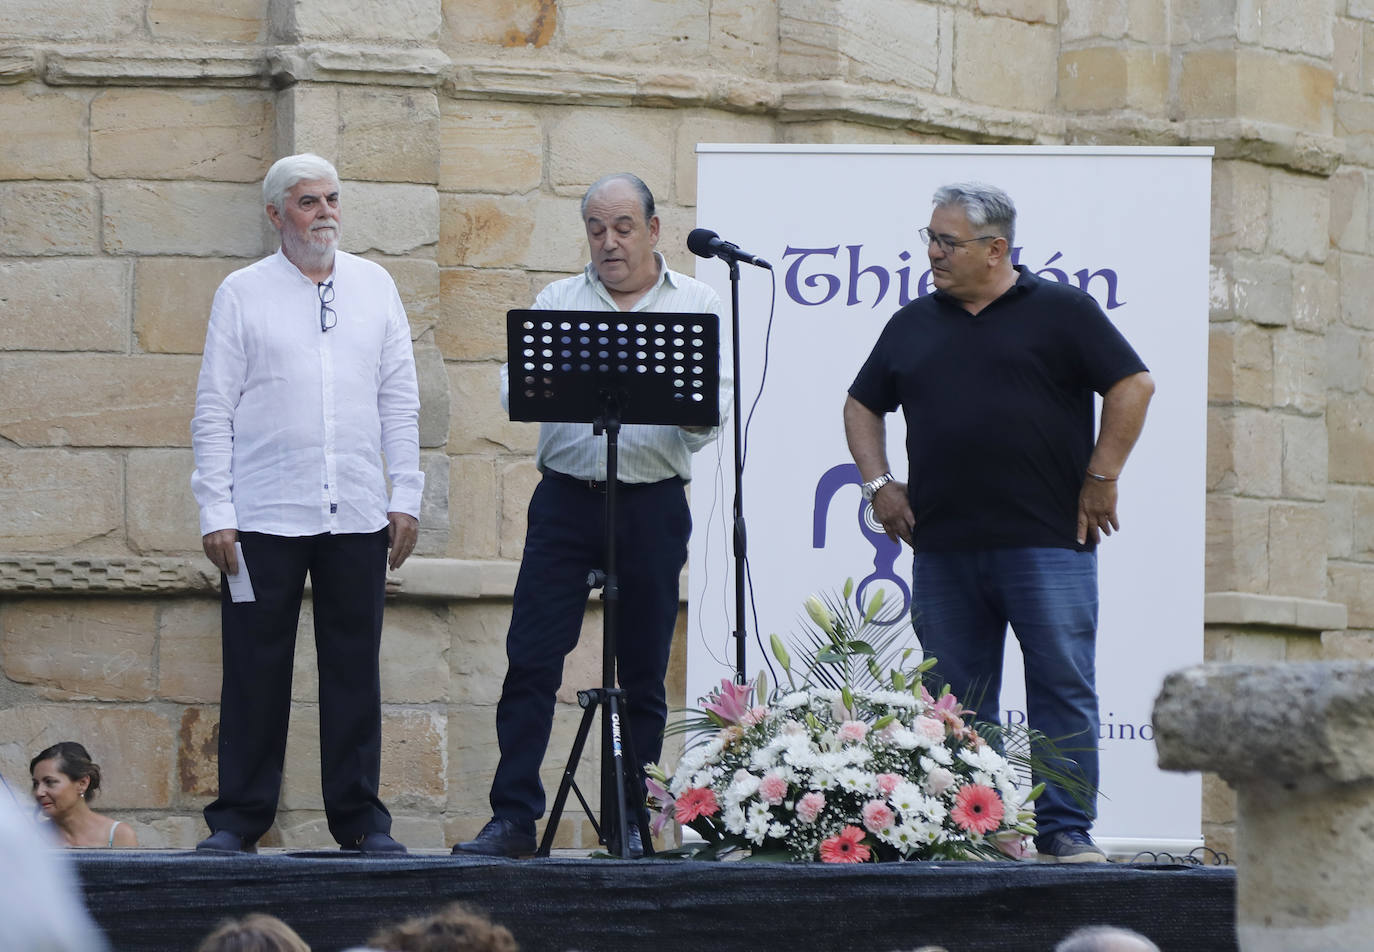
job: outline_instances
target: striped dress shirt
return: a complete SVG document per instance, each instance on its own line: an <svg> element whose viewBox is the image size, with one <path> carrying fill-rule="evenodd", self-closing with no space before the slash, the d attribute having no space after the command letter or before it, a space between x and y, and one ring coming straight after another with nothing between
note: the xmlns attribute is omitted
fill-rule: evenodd
<svg viewBox="0 0 1374 952"><path fill-rule="evenodd" d="M621 483L653 483L677 476L687 481L691 480L691 455L717 438L718 426L697 435L676 426L623 424L618 437L617 477ZM541 423L535 462L540 471L553 470L581 479L604 481L606 477L606 439L594 434L591 423L546 423ZM658 282L627 312L710 313L720 316L723 311L719 297L711 286L668 268L661 253L654 252L660 270ZM621 312L590 263L581 274L551 283L537 297L533 308L543 310L596 311ZM728 361L722 358L720 378L721 423L728 414L731 386ZM503 363L500 374L501 406L508 411L509 365ZM722 343L729 337L722 332Z"/></svg>

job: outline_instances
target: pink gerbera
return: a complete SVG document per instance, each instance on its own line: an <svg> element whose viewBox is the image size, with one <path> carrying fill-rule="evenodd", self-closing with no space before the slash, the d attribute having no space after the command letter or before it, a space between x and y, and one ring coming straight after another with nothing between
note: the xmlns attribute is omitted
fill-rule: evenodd
<svg viewBox="0 0 1374 952"><path fill-rule="evenodd" d="M1002 802L996 791L986 785L976 784L968 784L959 789L956 795L956 805L949 815L962 830L983 834L997 829L1003 819L1004 809Z"/></svg>
<svg viewBox="0 0 1374 952"><path fill-rule="evenodd" d="M713 791L708 788L691 788L678 797L675 803L674 814L679 823L688 823L699 817L715 815L720 807Z"/></svg>
<svg viewBox="0 0 1374 952"><path fill-rule="evenodd" d="M895 819L894 811L883 802L878 800L871 800L864 804L862 812L864 826L870 833L877 833L891 825Z"/></svg>
<svg viewBox="0 0 1374 952"><path fill-rule="evenodd" d="M867 861L870 856L870 849L862 843L865 833L859 828L848 824L838 835L828 838L821 843L819 849L821 860L828 863L857 863Z"/></svg>

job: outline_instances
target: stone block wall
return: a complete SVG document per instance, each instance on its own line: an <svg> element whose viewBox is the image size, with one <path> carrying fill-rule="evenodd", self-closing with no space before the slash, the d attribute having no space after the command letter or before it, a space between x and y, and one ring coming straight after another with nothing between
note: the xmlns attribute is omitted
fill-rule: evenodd
<svg viewBox="0 0 1374 952"><path fill-rule="evenodd" d="M64 735L86 739L109 773L107 807L137 822L145 844L190 846L202 831L197 812L213 792L218 665L215 588L199 549L188 428L210 296L224 275L274 248L257 184L275 156L310 149L334 159L344 180L344 247L382 262L397 280L411 320L422 392L421 444L428 481L420 545L389 608L384 641L385 791L403 841L437 849L479 826L495 756L492 724L514 568L521 554L536 428L505 420L496 397L506 311L586 261L577 199L604 172L638 170L659 199L665 253L683 269L696 198L695 144L701 141L1213 145L1207 496L1207 656L1216 660L1374 658L1374 196L1374 8L1364 0L778 0L401 0L9 0L0 19L0 429L0 776L22 787L29 754ZM327 845L318 791L309 612L302 620L289 764L274 844ZM600 618L593 609L570 667L547 773L553 783L578 720L573 691L598 680ZM1207 780L1208 842L1227 848L1233 808L1221 780ZM569 811L563 843L588 836ZM671 683L682 692L680 644Z"/></svg>

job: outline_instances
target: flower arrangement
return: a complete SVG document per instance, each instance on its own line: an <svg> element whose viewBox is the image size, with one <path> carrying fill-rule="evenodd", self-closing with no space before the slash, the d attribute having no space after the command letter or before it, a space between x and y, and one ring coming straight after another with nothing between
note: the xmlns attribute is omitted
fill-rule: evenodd
<svg viewBox="0 0 1374 952"><path fill-rule="evenodd" d="M692 736L673 774L650 764L647 790L656 834L672 818L698 832L706 842L683 853L716 859L736 850L748 850L753 858L840 863L1023 856L1035 827L1031 804L1042 788L1025 790L1013 762L983 738L968 712L947 689L934 696L923 681L934 659L905 670L900 666L913 652L896 648L900 630L877 642L861 637L881 610L880 594L857 619L850 608L851 581L840 600L807 599L807 611L823 634L810 633L816 651L801 671L796 670L780 639L773 635L773 651L789 682L770 693L763 679L743 686L724 679L682 730ZM884 673L880 660L896 652L900 664Z"/></svg>

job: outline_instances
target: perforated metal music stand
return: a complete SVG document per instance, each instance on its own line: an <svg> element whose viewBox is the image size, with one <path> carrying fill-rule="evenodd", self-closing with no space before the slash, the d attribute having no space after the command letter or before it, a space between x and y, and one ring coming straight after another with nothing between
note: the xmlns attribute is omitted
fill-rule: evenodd
<svg viewBox="0 0 1374 952"><path fill-rule="evenodd" d="M634 816L647 855L653 852L644 803L627 803L629 781L638 792L640 768L624 714L627 695L616 684L619 593L615 546L619 428L623 423L712 427L719 422L718 316L711 314L511 310L507 316L510 419L519 421L592 423L594 433L607 437L604 568L590 572L588 586L601 589L603 608L603 665L601 687L577 692L584 713L536 855L549 855L569 790L574 792L601 840L627 857L629 818ZM602 709L603 742L600 825L575 781L575 772L598 706Z"/></svg>

